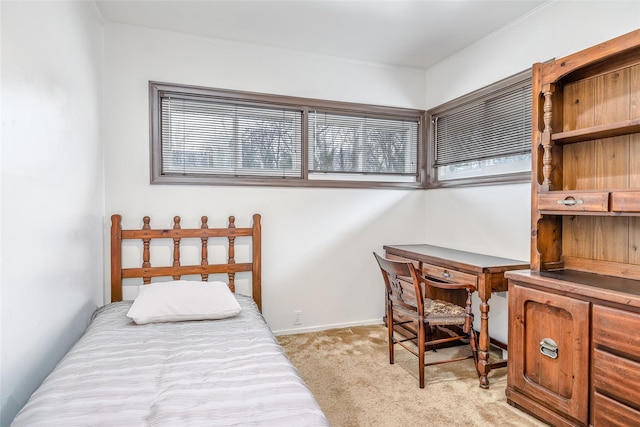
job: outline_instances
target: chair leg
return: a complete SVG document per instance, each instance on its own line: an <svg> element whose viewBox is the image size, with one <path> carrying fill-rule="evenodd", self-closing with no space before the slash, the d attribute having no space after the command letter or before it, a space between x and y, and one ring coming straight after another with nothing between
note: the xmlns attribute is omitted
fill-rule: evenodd
<svg viewBox="0 0 640 427"><path fill-rule="evenodd" d="M425 326L425 342L429 342L433 340L434 328L430 326ZM431 346L429 350L433 352L437 352L437 348L435 346Z"/></svg>
<svg viewBox="0 0 640 427"><path fill-rule="evenodd" d="M389 363L394 365L394 334L393 330L394 326L393 313L392 309L388 306L387 313L388 339L389 353Z"/></svg>
<svg viewBox="0 0 640 427"><path fill-rule="evenodd" d="M394 364L394 347L393 328L393 324L389 322L388 329L388 336L389 356L389 362L390 364Z"/></svg>
<svg viewBox="0 0 640 427"><path fill-rule="evenodd" d="M478 364L478 353L477 336L474 329L472 328L471 327L470 336L470 343L472 351L474 363L475 363L475 366L478 376L480 376L480 372Z"/></svg>
<svg viewBox="0 0 640 427"><path fill-rule="evenodd" d="M424 389L425 383L425 377L424 373L425 369L425 326L424 322L419 322L418 329L418 349L419 371L419 387Z"/></svg>

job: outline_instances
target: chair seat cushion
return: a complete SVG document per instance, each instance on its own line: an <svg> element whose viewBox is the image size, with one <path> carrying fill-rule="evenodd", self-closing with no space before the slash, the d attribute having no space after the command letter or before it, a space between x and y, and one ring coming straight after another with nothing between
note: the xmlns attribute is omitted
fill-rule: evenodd
<svg viewBox="0 0 640 427"><path fill-rule="evenodd" d="M431 325L463 325L465 322L465 309L457 305L445 301L424 299L424 313L425 321Z"/></svg>

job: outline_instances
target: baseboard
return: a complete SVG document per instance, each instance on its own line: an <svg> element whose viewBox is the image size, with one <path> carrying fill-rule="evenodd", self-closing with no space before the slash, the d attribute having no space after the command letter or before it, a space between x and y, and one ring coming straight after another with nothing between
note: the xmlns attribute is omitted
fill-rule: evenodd
<svg viewBox="0 0 640 427"><path fill-rule="evenodd" d="M275 336L297 334L322 331L333 329L338 329L351 327L364 326L383 324L382 319L378 318L362 321L330 324L299 328L292 329L274 330L273 332Z"/></svg>

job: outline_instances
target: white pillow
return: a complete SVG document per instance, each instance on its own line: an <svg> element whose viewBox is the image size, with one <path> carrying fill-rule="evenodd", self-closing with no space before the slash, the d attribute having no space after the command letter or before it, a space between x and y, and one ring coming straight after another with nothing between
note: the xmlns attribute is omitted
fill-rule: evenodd
<svg viewBox="0 0 640 427"><path fill-rule="evenodd" d="M161 282L140 286L139 293L127 314L137 324L143 324L159 322L170 322L194 320L219 319L236 316L242 309L226 283L218 281L202 282L178 280L180 281Z"/></svg>

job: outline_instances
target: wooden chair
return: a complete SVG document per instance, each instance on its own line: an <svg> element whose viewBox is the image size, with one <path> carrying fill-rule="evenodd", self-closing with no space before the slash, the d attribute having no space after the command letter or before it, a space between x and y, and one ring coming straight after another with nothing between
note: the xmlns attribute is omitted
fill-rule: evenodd
<svg viewBox="0 0 640 427"><path fill-rule="evenodd" d="M475 286L455 283L449 283L432 280L425 277L417 271L413 263L388 260L373 253L381 269L386 289L386 317L387 321L390 365L394 363L394 345L398 344L418 357L419 363L419 386L424 389L424 368L427 366L473 358L479 376L478 365L477 340L473 325L473 316L471 308L471 295L475 290ZM459 340L470 343L472 355L425 363L425 349L434 349L437 344ZM466 308L448 302L424 297L426 285L442 289L467 289ZM436 328L445 331L449 336L445 338L431 339ZM395 336L395 328L401 325L404 337L400 339ZM413 341L417 346L417 351L410 345L407 341ZM456 325L461 329L455 330L448 327ZM417 331L413 336L411 330Z"/></svg>

